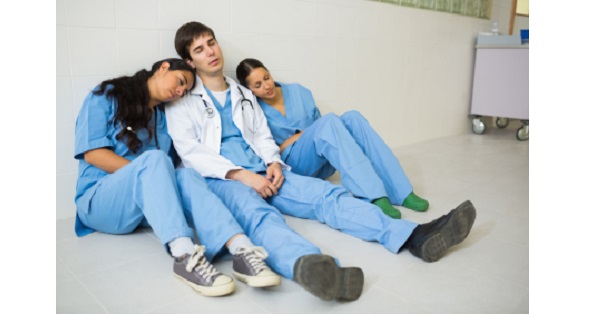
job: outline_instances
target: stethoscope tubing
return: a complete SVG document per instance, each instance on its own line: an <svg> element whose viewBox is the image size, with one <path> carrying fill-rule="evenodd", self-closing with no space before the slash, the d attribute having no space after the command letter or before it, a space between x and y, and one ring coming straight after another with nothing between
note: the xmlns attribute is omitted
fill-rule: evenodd
<svg viewBox="0 0 600 314"><path fill-rule="evenodd" d="M256 134L256 130L254 130L255 125L254 124L255 120L254 107L253 102L248 99L247 99L239 86L238 85L238 90L240 93L242 97L241 103L244 120L246 120L245 118L246 114L243 113L247 112L245 110L245 106L250 105L252 112L249 113L252 115L252 120L249 129L252 134ZM197 95L201 98L205 107L205 112L208 118L214 118L215 114L214 109L208 106L206 100L204 99L202 94Z"/></svg>

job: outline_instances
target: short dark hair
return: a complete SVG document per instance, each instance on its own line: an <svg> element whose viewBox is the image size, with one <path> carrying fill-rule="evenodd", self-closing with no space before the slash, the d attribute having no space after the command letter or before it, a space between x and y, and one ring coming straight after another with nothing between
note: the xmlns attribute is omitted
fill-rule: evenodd
<svg viewBox="0 0 600 314"><path fill-rule="evenodd" d="M176 51L181 58L185 60L192 60L189 50L192 43L198 36L207 35L211 35L216 41L216 37L213 30L207 26L199 22L194 21L183 24L176 32L175 38L174 42Z"/></svg>
<svg viewBox="0 0 600 314"><path fill-rule="evenodd" d="M245 87L248 88L246 81L247 78L250 74L253 69L259 68L263 68L268 71L268 70L261 61L251 58L246 58L239 63L236 69L236 76L240 84Z"/></svg>

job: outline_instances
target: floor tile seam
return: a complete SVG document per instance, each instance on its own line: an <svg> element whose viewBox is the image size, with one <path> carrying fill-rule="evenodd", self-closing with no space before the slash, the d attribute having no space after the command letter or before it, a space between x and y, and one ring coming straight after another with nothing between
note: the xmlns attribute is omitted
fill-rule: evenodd
<svg viewBox="0 0 600 314"><path fill-rule="evenodd" d="M71 224L70 229L74 223L75 215L73 215L73 217L64 218L60 219L57 219L55 224L56 228L55 234L58 235L58 230L64 230L62 224L69 220ZM74 240L78 238L74 230L75 229L71 229L72 234L67 236L60 238L62 239L56 238L56 243L62 243L67 241Z"/></svg>
<svg viewBox="0 0 600 314"><path fill-rule="evenodd" d="M63 260L59 258L61 262L71 276L71 278L69 278L60 282L57 281L57 285L62 284L71 280L74 280L80 284L84 286L85 286L82 280L83 279L88 276L99 272L101 271L96 271L92 273L81 275L79 274L70 267L68 263L67 263ZM91 291L87 290L89 294L92 294Z"/></svg>
<svg viewBox="0 0 600 314"><path fill-rule="evenodd" d="M243 294L243 298L245 301L258 307L264 311L264 313L272 313L274 312L270 311L259 303L253 300L248 293ZM237 281L236 284L242 284L241 282ZM282 280L288 280L290 279L282 278ZM247 286L249 287L247 288L253 288L251 287ZM258 289L260 289L259 287Z"/></svg>
<svg viewBox="0 0 600 314"><path fill-rule="evenodd" d="M141 232L143 235L149 237L159 243L160 243L160 239L157 237L153 231L154 230L150 230L150 231ZM161 244L162 246L162 243Z"/></svg>
<svg viewBox="0 0 600 314"><path fill-rule="evenodd" d="M511 280L507 280L504 276L501 276L491 275L483 270L483 268L472 268L473 273L479 276L478 278L486 278L499 284L503 286L511 286L514 288L525 289L529 292L529 284L525 285L517 283Z"/></svg>
<svg viewBox="0 0 600 314"><path fill-rule="evenodd" d="M461 190L468 191L477 191L482 185L482 183L490 186L489 181L485 180L480 181L464 180L460 182L463 182L467 184L463 186L459 189Z"/></svg>
<svg viewBox="0 0 600 314"><path fill-rule="evenodd" d="M101 268L97 270L91 272L78 275L75 273L78 278L80 278L84 279L98 274L99 273L114 270L129 264L133 264L136 262L149 257L152 256L156 255L165 254L162 252L155 252L157 253L153 253L147 254L143 256L139 256L132 259L129 259L125 261L118 262L115 264L109 267Z"/></svg>
<svg viewBox="0 0 600 314"><path fill-rule="evenodd" d="M403 300L407 303L414 305L416 307L427 310L428 312L435 313L435 312L430 309L424 307L420 304L410 301L412 300L401 295L399 295L389 290L378 284L374 284L372 287L381 291L381 292L391 296L394 300L395 303L400 303L396 300L400 299Z"/></svg>
<svg viewBox="0 0 600 314"><path fill-rule="evenodd" d="M81 286L82 286L86 293L101 307L104 312L105 313L109 314L110 313L106 307L98 298L89 288L81 279L81 277L76 274L72 271L71 271L69 266L65 265L73 274L74 275L73 280L74 280ZM58 299L58 294L57 297Z"/></svg>
<svg viewBox="0 0 600 314"><path fill-rule="evenodd" d="M525 209L521 211L521 214L503 210L490 209L488 213L488 214L492 214L496 216L492 218L504 217L507 218L513 218L526 221L529 221L529 208L527 208L527 215L522 214L522 212L526 210Z"/></svg>
<svg viewBox="0 0 600 314"><path fill-rule="evenodd" d="M508 280L501 276L499 276L493 279L497 280L500 283L506 286L511 286L514 288L523 289L527 291L527 294L529 294L529 280L527 280L527 284L523 283L523 284ZM528 274L529 276L529 271Z"/></svg>
<svg viewBox="0 0 600 314"><path fill-rule="evenodd" d="M492 234L487 236L495 240L497 240L504 243L504 244L508 244L512 245L517 246L523 249L530 249L529 242L529 237L527 243L527 244L517 242L509 240L501 236L497 236Z"/></svg>
<svg viewBox="0 0 600 314"><path fill-rule="evenodd" d="M469 271L478 276L478 282L482 282L481 278L486 279L490 282L496 282L500 286L504 287L507 286L511 286L514 288L522 289L527 291L528 294L530 287L517 284L506 280L500 276L491 276L487 274L487 273L483 271L478 269L470 268ZM427 306L428 302L427 303L415 302L411 302L411 303L432 313L436 313L440 312L436 310ZM462 313L475 313L473 312L459 312ZM434 302L435 305L439 303ZM511 291L515 291L512 288ZM502 312L497 312L500 313Z"/></svg>
<svg viewBox="0 0 600 314"><path fill-rule="evenodd" d="M189 298L191 296L185 295L178 298L176 298L166 303L164 303L155 307L155 308L144 312L143 314L151 314L162 309L166 309L170 308L171 305L176 304L180 302L185 299Z"/></svg>
<svg viewBox="0 0 600 314"><path fill-rule="evenodd" d="M78 277L77 276L76 274L63 259L57 256L57 260L62 264L70 275L74 278ZM57 284L59 283L57 280Z"/></svg>

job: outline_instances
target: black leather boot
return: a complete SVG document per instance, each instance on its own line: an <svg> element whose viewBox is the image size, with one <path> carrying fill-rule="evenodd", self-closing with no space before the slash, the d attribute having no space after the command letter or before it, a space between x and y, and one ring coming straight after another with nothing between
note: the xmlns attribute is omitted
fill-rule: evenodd
<svg viewBox="0 0 600 314"><path fill-rule="evenodd" d="M300 257L296 262L294 268L294 280L301 285L304 289L323 300L330 301L335 299L339 301L353 301L359 298L362 292L364 281L364 275L361 269L357 267L349 267L345 268L339 267L331 256L319 254L313 254Z"/></svg>
<svg viewBox="0 0 600 314"><path fill-rule="evenodd" d="M433 262L437 261L444 256L450 247L460 243L468 236L476 217L476 210L470 201L467 200L448 213L428 223L420 225L414 229L411 235L403 247L407 247L411 253L427 262Z"/></svg>

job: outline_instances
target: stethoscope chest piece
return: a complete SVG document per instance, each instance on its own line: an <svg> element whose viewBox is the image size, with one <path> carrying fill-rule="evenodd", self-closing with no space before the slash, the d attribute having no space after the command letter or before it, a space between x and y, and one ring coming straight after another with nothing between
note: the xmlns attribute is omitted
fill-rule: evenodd
<svg viewBox="0 0 600 314"><path fill-rule="evenodd" d="M213 108L208 107L205 109L207 114L208 118L213 118L215 115Z"/></svg>

